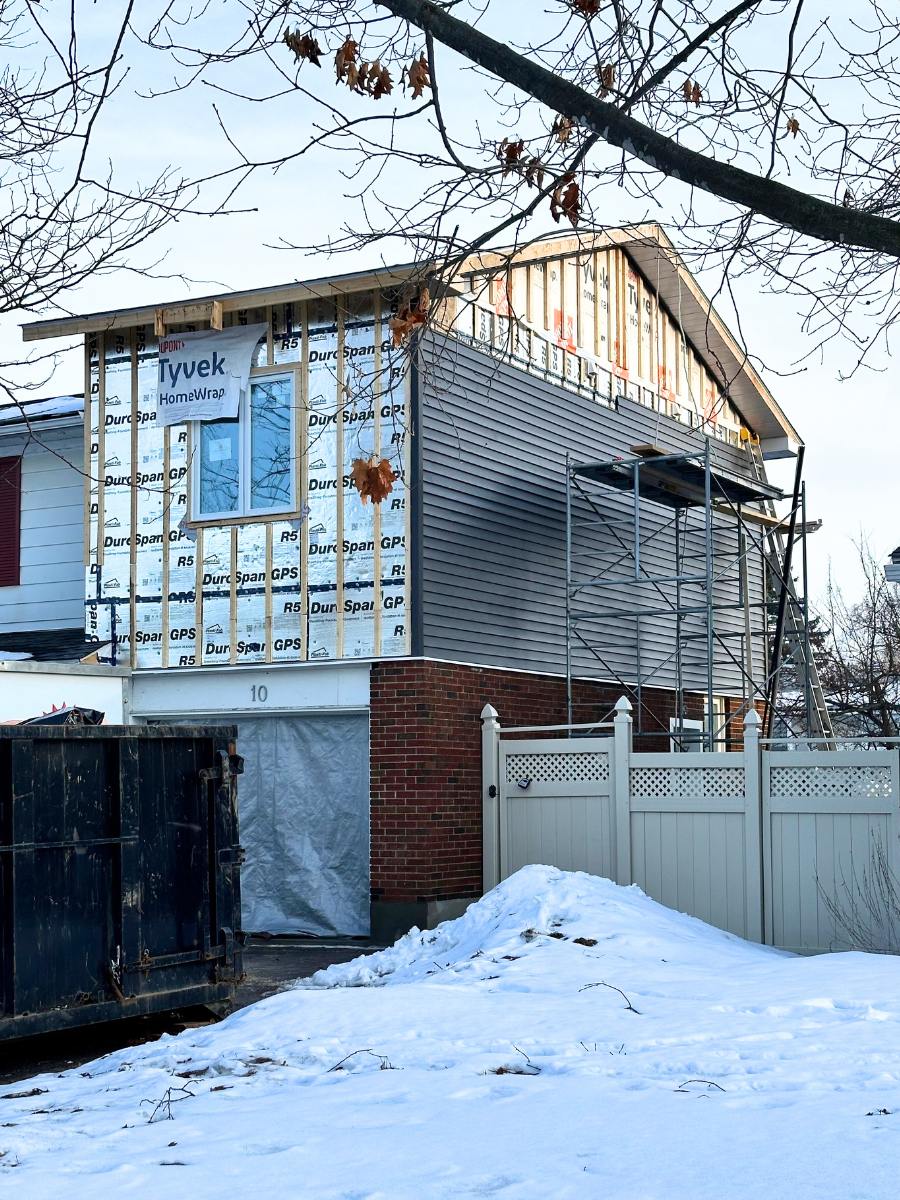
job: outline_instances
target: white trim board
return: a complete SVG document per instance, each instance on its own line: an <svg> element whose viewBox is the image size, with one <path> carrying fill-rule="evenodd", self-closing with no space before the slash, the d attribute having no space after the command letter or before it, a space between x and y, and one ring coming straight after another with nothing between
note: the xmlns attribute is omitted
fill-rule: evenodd
<svg viewBox="0 0 900 1200"><path fill-rule="evenodd" d="M141 718L154 718L174 714L293 713L350 709L365 710L369 704L369 664L333 665L312 670L304 663L291 668L283 666L273 670L271 666L209 667L197 672L133 673L132 715Z"/></svg>

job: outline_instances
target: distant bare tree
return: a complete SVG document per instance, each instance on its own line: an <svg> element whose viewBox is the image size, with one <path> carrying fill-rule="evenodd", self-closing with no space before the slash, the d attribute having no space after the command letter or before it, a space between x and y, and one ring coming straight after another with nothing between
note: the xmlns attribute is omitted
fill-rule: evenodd
<svg viewBox="0 0 900 1200"><path fill-rule="evenodd" d="M0 169L4 186L0 190L0 315L20 315L65 309L73 291L92 276L117 270L148 271L153 261L137 262L135 252L179 214L190 211L197 194L180 172L165 171L142 183L123 179L97 144L101 117L128 71L123 56L136 0L108 6L105 46L98 61L91 60L80 34L85 5L42 5L33 0L0 0L0 50L5 62L0 77ZM17 402L27 390L44 386L46 375L19 372L22 362L0 363L0 400Z"/></svg>
<svg viewBox="0 0 900 1200"><path fill-rule="evenodd" d="M820 674L836 729L847 736L900 736L900 591L885 579L883 569L865 542L858 543L859 560L863 574L863 594L857 601L848 600L842 587L831 579L820 619L825 629L818 658Z"/></svg>

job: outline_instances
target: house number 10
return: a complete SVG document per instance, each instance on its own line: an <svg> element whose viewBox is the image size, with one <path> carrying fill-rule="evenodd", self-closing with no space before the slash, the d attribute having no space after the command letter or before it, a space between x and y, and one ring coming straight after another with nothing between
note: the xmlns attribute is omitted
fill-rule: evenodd
<svg viewBox="0 0 900 1200"><path fill-rule="evenodd" d="M251 698L253 702L266 703L268 696L268 690L266 685L253 685L251 688Z"/></svg>

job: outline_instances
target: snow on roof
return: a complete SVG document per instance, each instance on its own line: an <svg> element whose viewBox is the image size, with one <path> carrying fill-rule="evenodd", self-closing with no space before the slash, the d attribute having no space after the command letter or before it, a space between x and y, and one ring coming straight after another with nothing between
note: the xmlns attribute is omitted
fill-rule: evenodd
<svg viewBox="0 0 900 1200"><path fill-rule="evenodd" d="M65 395L35 400L27 400L0 405L0 425L11 425L66 416L80 416L84 410L83 395Z"/></svg>
<svg viewBox="0 0 900 1200"><path fill-rule="evenodd" d="M390 949L329 970L207 1027L116 1051L91 1064L21 1082L3 1100L3 1150L21 1196L57 1196L62 1172L68 1200L94 1198L102 1175L126 1182L134 1194L155 1194L176 1164L193 1200L220 1200L223 1188L261 1196L435 1198L495 1195L507 1197L690 1197L694 1200L757 1200L761 1196L893 1200L897 1193L900 1030L900 966L892 955L840 954L803 958L750 944L654 903L640 892L592 876L533 865L524 869L437 930L410 933Z"/></svg>

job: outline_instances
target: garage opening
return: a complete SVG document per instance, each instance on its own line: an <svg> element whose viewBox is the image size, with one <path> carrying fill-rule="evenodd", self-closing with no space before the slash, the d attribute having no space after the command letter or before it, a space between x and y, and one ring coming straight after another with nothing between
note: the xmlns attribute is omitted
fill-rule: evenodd
<svg viewBox="0 0 900 1200"><path fill-rule="evenodd" d="M367 713L207 717L194 714L183 720L206 724L238 723L238 748L245 761L245 771L238 784L240 839L247 856L241 875L242 925L246 932L327 936L367 936L370 930L369 821L369 749Z"/></svg>

